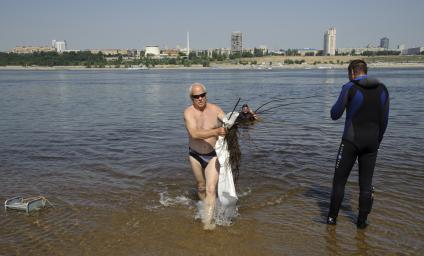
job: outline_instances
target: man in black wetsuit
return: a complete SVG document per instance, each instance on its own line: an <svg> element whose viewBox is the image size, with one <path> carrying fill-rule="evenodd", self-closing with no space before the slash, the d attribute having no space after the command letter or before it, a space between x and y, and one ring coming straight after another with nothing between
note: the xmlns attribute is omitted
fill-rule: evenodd
<svg viewBox="0 0 424 256"><path fill-rule="evenodd" d="M360 189L359 200L359 212L357 220L357 228L364 229L367 225L367 217L372 208L373 194L372 179L379 146L382 140L388 123L389 101L389 95L386 87L376 79L371 78L367 76L367 66L365 62L361 60L353 60L349 65L348 70L350 82L343 85L339 98L331 110L331 118L335 120L339 119L346 108L346 117L344 131L336 161L330 207L326 224L335 225L344 194L345 185L351 170L357 158L359 165L359 185Z"/></svg>

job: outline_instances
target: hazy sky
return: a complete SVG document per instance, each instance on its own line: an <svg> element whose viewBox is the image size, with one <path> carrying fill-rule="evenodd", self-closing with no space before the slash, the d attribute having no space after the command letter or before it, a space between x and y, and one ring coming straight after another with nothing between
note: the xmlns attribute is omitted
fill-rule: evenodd
<svg viewBox="0 0 424 256"><path fill-rule="evenodd" d="M308 1L304 0L289 1L279 0L244 1L216 0L207 1L178 0L170 1L152 0L148 1L125 0L115 1L67 0L38 0L5 0L0 2L0 51L6 51L18 45L50 45L52 39L66 40L70 49L106 48L133 48L140 49L149 44L154 44L163 47L186 47L186 32L190 31L190 48L207 48L230 47L230 36L232 31L243 31L243 47L248 48L266 44L270 49L304 48L308 47L322 49L324 32L333 25L337 30L337 47L362 47L370 43L378 45L381 37L390 38L390 47L395 47L399 44L403 44L407 47L424 46L424 0L357 0L353 1L337 0Z"/></svg>

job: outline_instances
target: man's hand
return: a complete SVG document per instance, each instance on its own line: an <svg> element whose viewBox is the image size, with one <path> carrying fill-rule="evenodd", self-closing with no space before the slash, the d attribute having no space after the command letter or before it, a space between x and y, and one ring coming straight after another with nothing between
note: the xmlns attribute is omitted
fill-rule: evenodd
<svg viewBox="0 0 424 256"><path fill-rule="evenodd" d="M217 128L216 131L215 129L217 136L225 136L226 134L227 133L225 128L223 127L219 127L221 128Z"/></svg>

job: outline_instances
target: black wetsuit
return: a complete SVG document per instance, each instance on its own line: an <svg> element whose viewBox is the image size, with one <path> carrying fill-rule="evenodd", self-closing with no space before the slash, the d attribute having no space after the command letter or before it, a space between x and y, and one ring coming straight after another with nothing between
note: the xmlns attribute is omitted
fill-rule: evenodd
<svg viewBox="0 0 424 256"><path fill-rule="evenodd" d="M247 122L254 121L255 119L254 115L250 112L245 113L243 112L239 112L239 116L237 118L236 122L240 123L243 122Z"/></svg>
<svg viewBox="0 0 424 256"><path fill-rule="evenodd" d="M331 118L335 120L341 117L346 108L346 118L344 132L338 153L336 161L331 198L329 217L336 219L344 196L345 185L351 170L357 158L359 165L359 184L360 188L359 203L359 218L365 219L371 210L372 206L372 180L378 149L386 129L388 121L389 103L389 95L386 87L376 79L372 79L366 76L362 76L344 85L337 101L331 110Z"/></svg>

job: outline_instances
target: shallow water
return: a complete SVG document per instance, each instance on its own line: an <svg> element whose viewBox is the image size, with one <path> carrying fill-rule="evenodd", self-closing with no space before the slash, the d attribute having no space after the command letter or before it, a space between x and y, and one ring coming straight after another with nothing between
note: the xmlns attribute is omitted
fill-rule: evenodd
<svg viewBox="0 0 424 256"><path fill-rule="evenodd" d="M0 71L0 201L15 196L45 195L55 206L27 216L23 213L11 211L0 215L0 255L296 255L396 254L419 255L424 254L424 187L424 154L421 149L424 142L424 110L422 102L424 95L424 69L379 69L369 73L382 79L389 89L391 100L389 127L379 153L373 182L376 189L374 207L369 219L371 225L364 231L357 231L355 224L358 203L357 166L352 170L337 227L323 225L327 213L335 158L345 120L332 121L328 114L344 82L348 81L344 70L204 70L85 71ZM219 104L226 112L231 111L239 96L254 109L274 97L283 98L262 108L288 104L264 113L260 122L239 130L242 158L238 191L240 198L238 206L239 215L232 226L220 226L212 232L203 231L197 212L194 181L187 159L187 137L181 112L190 104L186 89L195 80L207 85L209 101Z"/></svg>

